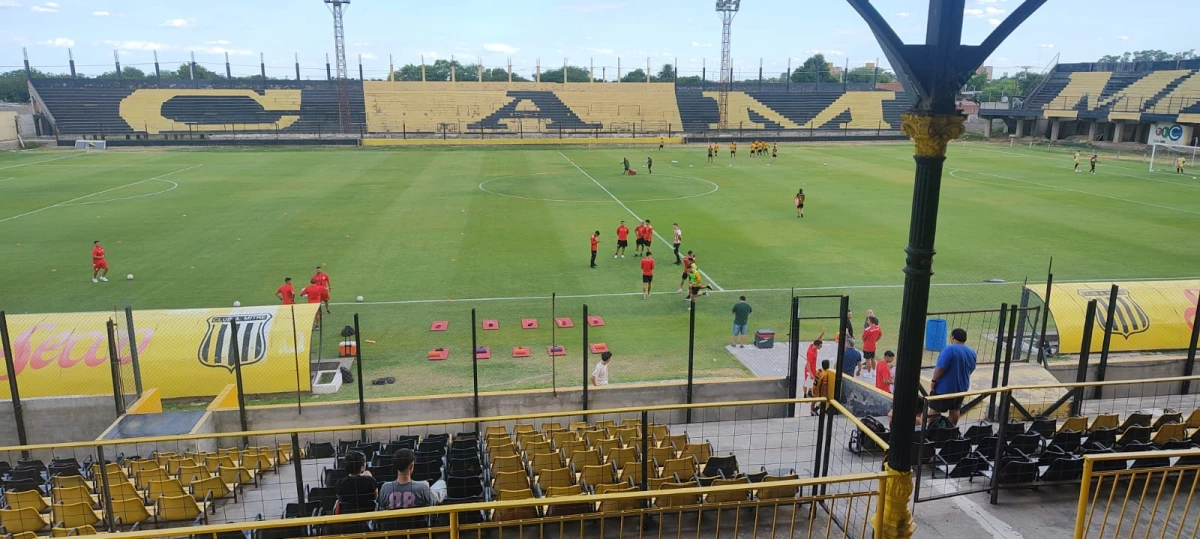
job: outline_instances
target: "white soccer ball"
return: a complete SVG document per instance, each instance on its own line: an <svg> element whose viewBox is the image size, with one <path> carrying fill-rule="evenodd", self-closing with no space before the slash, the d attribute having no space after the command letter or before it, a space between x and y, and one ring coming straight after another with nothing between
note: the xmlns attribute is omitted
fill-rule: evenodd
<svg viewBox="0 0 1200 539"><path fill-rule="evenodd" d="M359 295L361 296L357 296L356 301L359 302L363 302L364 300L363 296Z"/></svg>
<svg viewBox="0 0 1200 539"><path fill-rule="evenodd" d="M134 278L133 274L127 274L126 279L129 280L133 280Z"/></svg>
<svg viewBox="0 0 1200 539"><path fill-rule="evenodd" d="M233 304L234 307L240 307L241 305L240 301L235 301Z"/></svg>
<svg viewBox="0 0 1200 539"><path fill-rule="evenodd" d="M827 163L823 163L823 166L828 166L828 165Z"/></svg>

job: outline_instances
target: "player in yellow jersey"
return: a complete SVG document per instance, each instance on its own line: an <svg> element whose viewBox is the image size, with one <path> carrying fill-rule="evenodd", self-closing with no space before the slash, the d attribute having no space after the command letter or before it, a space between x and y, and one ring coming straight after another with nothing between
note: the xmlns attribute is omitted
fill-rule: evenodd
<svg viewBox="0 0 1200 539"><path fill-rule="evenodd" d="M1080 152L1076 151L1074 155L1074 172L1078 173L1080 172L1079 168L1080 162Z"/></svg>
<svg viewBox="0 0 1200 539"><path fill-rule="evenodd" d="M1177 158L1175 163L1176 167L1177 174L1184 174L1184 167L1186 163L1186 159L1182 156Z"/></svg>
<svg viewBox="0 0 1200 539"><path fill-rule="evenodd" d="M730 147L730 155L731 159L736 157L737 146L737 142L736 141L732 141Z"/></svg>

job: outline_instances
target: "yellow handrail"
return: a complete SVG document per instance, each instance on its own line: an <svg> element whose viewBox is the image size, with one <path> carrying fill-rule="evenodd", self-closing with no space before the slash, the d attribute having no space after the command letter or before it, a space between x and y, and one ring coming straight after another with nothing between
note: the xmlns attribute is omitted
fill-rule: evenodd
<svg viewBox="0 0 1200 539"><path fill-rule="evenodd" d="M1200 449L1187 449L1183 450L1165 450L1085 455L1073 538L1084 539L1088 533L1095 507L1090 505L1098 501L1099 488L1103 483L1105 477L1114 477L1111 487L1115 495L1115 489L1122 476L1130 476L1130 486L1116 523L1118 531L1123 523L1126 508L1132 489L1132 481L1136 476L1146 474L1146 484L1137 502L1137 512L1134 517L1135 523L1141 515L1151 477L1156 473L1162 473L1164 482L1168 474L1190 472L1197 475L1193 478L1184 512L1190 507L1200 476L1200 465L1144 468L1133 468L1111 471L1095 472L1094 467L1096 462L1120 460L1141 460L1153 458L1194 457L1200 456ZM1157 514L1162 492L1161 485L1154 500L1151 512L1151 518ZM1170 505L1164 519L1169 521L1174 505L1174 497L1182 485L1181 481L1176 486ZM1096 488L1097 498L1093 499L1093 481L1099 478ZM1101 527L1107 522L1110 507L1106 507L1104 520ZM1154 525L1152 521L1146 524L1147 534ZM1108 503L1112 502L1111 494Z"/></svg>
<svg viewBox="0 0 1200 539"><path fill-rule="evenodd" d="M836 400L829 400L829 404L849 420L862 433L872 439L881 449L886 450L890 449L889 444L878 436L875 432L865 426L857 416L852 413Z"/></svg>

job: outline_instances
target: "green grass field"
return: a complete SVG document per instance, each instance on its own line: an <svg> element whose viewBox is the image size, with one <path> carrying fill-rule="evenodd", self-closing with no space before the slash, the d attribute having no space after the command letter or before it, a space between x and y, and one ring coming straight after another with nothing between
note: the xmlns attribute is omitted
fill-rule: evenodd
<svg viewBox="0 0 1200 539"><path fill-rule="evenodd" d="M778 163L746 155L707 164L703 147L556 149L347 149L37 152L0 154L0 308L12 313L105 310L128 304L140 309L269 304L284 275L304 282L318 263L332 275L334 308L325 330L337 330L360 312L363 337L377 342L364 348L366 377L396 376L397 385L367 388L369 397L470 391L470 309L501 322L501 331L479 331L480 346L492 346L493 359L480 363L480 385L484 391L581 384L581 304L605 318L607 325L592 330L591 341L605 341L614 352L613 382L685 378L688 313L676 290L680 273L663 240L655 238L658 295L641 300L638 258L612 259L617 222L649 218L665 239L677 220L710 283L724 290L698 302L696 377L749 377L749 372L726 351L732 302L743 292L755 308L750 328L772 328L784 336L790 294L850 294L856 320L870 307L882 318L887 347L895 344L914 167L909 143L782 146ZM1200 266L1200 182L1166 173L1148 173L1143 162L1103 160L1099 175L1073 174L1067 150L1051 153L998 145L964 144L952 148L943 183L934 280L935 288L930 309L983 309L1018 300L1021 279L1042 280L1051 255L1057 280L1192 277ZM91 283L89 253L95 238L104 241L115 280ZM574 317L576 327L551 334L551 293L558 293L557 315ZM601 230L599 269L588 269L588 237ZM811 300L804 314L832 316L836 300ZM797 219L791 197L801 186L808 195L807 217ZM568 348L552 369L544 348L553 338ZM424 353L437 345L451 348L451 360L428 363ZM533 359L511 360L508 348L522 344L534 346ZM637 177L621 176L621 157L639 166ZM429 333L431 320L450 320L447 333ZM520 318L539 318L540 330L522 331ZM326 334L321 354L332 355L337 339ZM810 321L801 330L812 339L822 322ZM645 175L645 155L655 157L654 175ZM1004 279L1016 285L984 286L984 279Z"/></svg>

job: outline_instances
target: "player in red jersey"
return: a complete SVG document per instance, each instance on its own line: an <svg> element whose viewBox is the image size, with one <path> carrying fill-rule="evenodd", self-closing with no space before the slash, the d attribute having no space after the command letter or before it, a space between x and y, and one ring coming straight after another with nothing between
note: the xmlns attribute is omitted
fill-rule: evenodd
<svg viewBox="0 0 1200 539"><path fill-rule="evenodd" d="M283 305L291 305L295 303L295 293L294 288L291 282L293 280L289 277L286 277L283 285L278 288L276 294L277 298L281 300Z"/></svg>
<svg viewBox="0 0 1200 539"><path fill-rule="evenodd" d="M635 257L641 256L644 246L644 234L646 226L645 221L641 221L638 226L634 228L635 234Z"/></svg>
<svg viewBox="0 0 1200 539"><path fill-rule="evenodd" d="M645 219L645 225L643 230L644 240L643 242L646 253L650 250L654 232L653 233L653 228L649 219Z"/></svg>
<svg viewBox="0 0 1200 539"><path fill-rule="evenodd" d="M319 304L324 303L326 307L326 312L329 313L328 306L329 296L328 289L323 285L319 284L315 276L310 281L310 286L306 287L302 290L301 295L307 298L307 302L311 304L315 303ZM315 328L319 329L321 322L321 316L320 307L319 305L315 322Z"/></svg>
<svg viewBox="0 0 1200 539"><path fill-rule="evenodd" d="M317 266L314 274L310 280L314 284L320 284L325 290L325 305L326 313L330 313L328 301L331 288L329 276L327 273L324 273L321 266Z"/></svg>
<svg viewBox="0 0 1200 539"><path fill-rule="evenodd" d="M624 221L621 221L616 230L617 242L617 248L614 254L614 259L620 255L620 258L624 258L624 253L628 243L627 241L629 230Z"/></svg>
<svg viewBox="0 0 1200 539"><path fill-rule="evenodd" d="M643 275L642 279L643 299L648 299L651 292L651 289L655 264L650 251L647 251L645 256L640 262Z"/></svg>
<svg viewBox="0 0 1200 539"><path fill-rule="evenodd" d="M823 327L821 332L815 340L811 343L806 352L806 361L804 375L806 389L811 390L813 384L807 381L812 379L814 384L818 371L817 367L819 350L822 348L824 335L826 330Z"/></svg>
<svg viewBox="0 0 1200 539"><path fill-rule="evenodd" d="M883 335L879 324L879 320L871 315L868 319L868 327L862 332L862 351L865 360L875 360L877 348L877 343Z"/></svg>
<svg viewBox="0 0 1200 539"><path fill-rule="evenodd" d="M93 275L92 282L95 283L102 281L106 282L109 280L106 277L109 267L105 258L105 250L98 240L93 242L95 243L92 251L93 267ZM101 269L104 272L101 274Z"/></svg>
<svg viewBox="0 0 1200 539"><path fill-rule="evenodd" d="M681 282L677 291L677 293L682 293L689 277L688 270L695 262L695 254L690 249L682 259L682 264L684 268L682 275Z"/></svg>
<svg viewBox="0 0 1200 539"><path fill-rule="evenodd" d="M599 242L598 238L600 233L597 229L593 234L590 239L590 268L596 268L597 266L595 262L597 255Z"/></svg>

